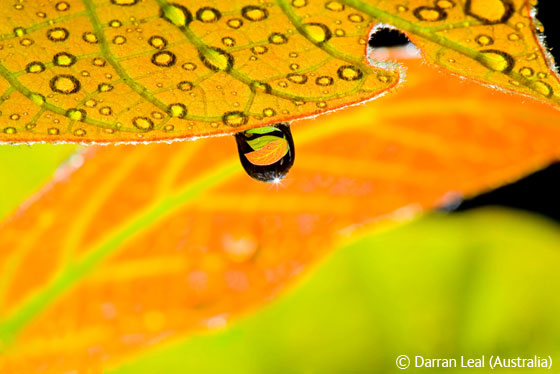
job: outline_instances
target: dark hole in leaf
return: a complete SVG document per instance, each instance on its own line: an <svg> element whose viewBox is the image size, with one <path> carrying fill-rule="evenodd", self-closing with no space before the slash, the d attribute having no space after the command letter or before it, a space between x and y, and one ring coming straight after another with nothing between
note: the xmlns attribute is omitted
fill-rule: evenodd
<svg viewBox="0 0 560 374"><path fill-rule="evenodd" d="M389 47L402 46L406 45L410 42L408 38L401 32L397 30L393 29L386 28L382 28L376 32L372 35L369 41L369 46L373 48Z"/></svg>

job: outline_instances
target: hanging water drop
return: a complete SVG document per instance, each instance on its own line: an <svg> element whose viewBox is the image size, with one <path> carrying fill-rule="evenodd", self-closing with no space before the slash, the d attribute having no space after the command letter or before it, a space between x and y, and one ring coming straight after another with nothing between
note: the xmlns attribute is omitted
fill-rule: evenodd
<svg viewBox="0 0 560 374"><path fill-rule="evenodd" d="M295 156L294 146L290 128L288 123L278 123L271 126L267 126L248 130L236 134L235 136L241 163L246 172L253 178L259 181L270 183L277 183L286 176L294 162Z"/></svg>

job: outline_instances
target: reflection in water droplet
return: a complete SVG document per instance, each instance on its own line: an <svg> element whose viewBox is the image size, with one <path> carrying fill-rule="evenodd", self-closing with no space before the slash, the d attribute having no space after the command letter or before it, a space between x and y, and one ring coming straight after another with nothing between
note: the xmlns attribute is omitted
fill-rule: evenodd
<svg viewBox="0 0 560 374"><path fill-rule="evenodd" d="M236 134L235 136L241 163L246 172L254 179L264 182L271 183L277 183L286 176L288 172L294 163L295 155L294 145L289 125L288 123L278 123L271 126L267 126L248 130Z"/></svg>

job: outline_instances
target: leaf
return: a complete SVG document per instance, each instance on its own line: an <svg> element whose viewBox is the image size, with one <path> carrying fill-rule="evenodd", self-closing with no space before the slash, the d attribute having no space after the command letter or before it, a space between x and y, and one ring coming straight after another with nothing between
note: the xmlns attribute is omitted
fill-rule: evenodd
<svg viewBox="0 0 560 374"><path fill-rule="evenodd" d="M513 210L483 209L460 214L428 216L384 233L373 232L354 243L339 249L303 284L271 307L213 334L197 334L149 353L106 371L111 374L166 373L307 373L374 373L392 365L399 354L420 355L426 358L456 358L460 366L460 357L479 358L485 354L485 368L476 368L477 373L493 372L487 361L491 355L509 358L557 357L560 352L558 345L560 298L550 297L560 287L559 268L560 227L557 222ZM385 372L399 372L396 367Z"/></svg>
<svg viewBox="0 0 560 374"><path fill-rule="evenodd" d="M271 136L269 137L262 137L256 140L263 140L263 138L269 138L267 143L261 147L252 152L245 154L245 156L252 164L257 165L270 165L282 158L288 151L288 147L286 139L278 139L275 137ZM274 138L278 140L269 141Z"/></svg>
<svg viewBox="0 0 560 374"><path fill-rule="evenodd" d="M284 0L254 4L222 0L211 7L192 4L184 0L114 0L100 4L90 0L67 0L46 6L36 2L0 5L0 106L2 126L0 141L19 142L41 141L108 142L164 140L239 132L250 128L311 116L373 98L393 88L402 79L398 66L385 62L367 62L364 52L369 32L385 24L400 28L422 49L425 57L449 70L484 83L531 96L558 105L559 82L550 57L539 43L536 33L540 27L532 15L530 0L471 0L459 3L455 0L419 0L399 2L379 0Z"/></svg>
<svg viewBox="0 0 560 374"><path fill-rule="evenodd" d="M560 113L544 103L528 102L452 78L438 80L439 74L411 59L407 85L398 96L390 96L371 103L304 122L294 129L299 138L298 168L275 189L248 179L234 157L235 141L226 137L183 143L91 148L83 154L84 164L49 186L0 228L0 312L0 339L3 343L1 372L32 372L40 366L48 373L87 368L92 370L136 353L142 348L183 336L192 331L223 326L236 316L276 297L286 284L349 236L382 220L402 221L425 209L457 200L514 179L560 157ZM491 113L480 110L492 106Z"/></svg>
<svg viewBox="0 0 560 374"><path fill-rule="evenodd" d="M90 0L65 2L64 10L57 9L57 4L28 3L17 8L10 3L0 5L1 23L0 40L15 45L19 53L14 54L7 47L0 51L0 94L4 92L3 118L17 118L4 127L0 139L14 141L139 141L190 137L227 133L298 117L312 115L373 97L395 86L399 79L397 65L372 68L364 56L365 38L358 43L357 35L367 33L365 22L348 25L347 31L354 39L339 50L327 43L333 36L331 31L313 23L304 26L300 23L292 24L279 7L271 4L251 5L236 1L221 1L215 8L190 4L186 1L170 2L163 0L115 0L101 4ZM341 13L333 15L332 22L347 17Z"/></svg>

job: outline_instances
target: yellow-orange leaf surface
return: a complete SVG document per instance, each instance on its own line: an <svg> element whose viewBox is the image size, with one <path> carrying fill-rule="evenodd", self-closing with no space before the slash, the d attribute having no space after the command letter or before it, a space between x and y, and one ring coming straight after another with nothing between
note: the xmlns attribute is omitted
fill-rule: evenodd
<svg viewBox="0 0 560 374"><path fill-rule="evenodd" d="M211 138L195 142L90 148L83 155L83 165L60 177L0 226L0 373L59 373L74 369L94 373L144 349L197 330L222 327L237 315L269 300L292 279L328 252L331 246L364 225L368 226L397 210L396 219L493 187L540 167L560 157L560 113L549 106L508 95L437 73L416 61L409 61L408 84L396 95L303 122L292 130L299 147L295 168L278 187L255 182L245 175L235 156L235 142L230 138Z"/></svg>
<svg viewBox="0 0 560 374"><path fill-rule="evenodd" d="M245 157L254 165L270 165L279 160L287 153L288 149L288 145L285 139L277 139L279 140L272 141L268 143L260 149L245 154Z"/></svg>
<svg viewBox="0 0 560 374"><path fill-rule="evenodd" d="M191 0L73 0L40 2L7 0L0 3L0 142L49 141L106 142L166 140L236 132L250 128L313 115L370 99L393 88L403 77L397 65L366 60L366 45L372 29L387 24L406 32L428 60L457 73L484 83L527 95L558 105L560 86L551 60L538 40L539 25L532 13L533 0L297 0L255 1L217 0L202 2Z"/></svg>

